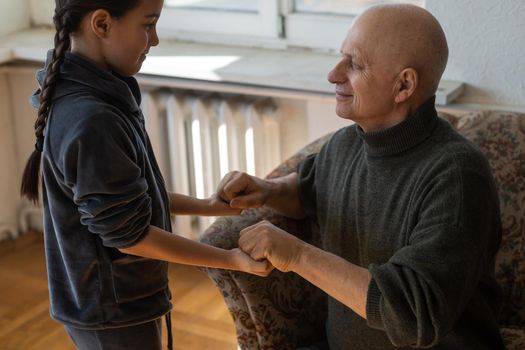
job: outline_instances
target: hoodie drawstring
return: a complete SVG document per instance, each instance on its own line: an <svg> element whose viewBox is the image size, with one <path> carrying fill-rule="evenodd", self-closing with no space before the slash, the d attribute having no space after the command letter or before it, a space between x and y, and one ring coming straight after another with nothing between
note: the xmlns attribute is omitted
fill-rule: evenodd
<svg viewBox="0 0 525 350"><path fill-rule="evenodd" d="M167 346L168 350L173 350L173 340L172 336L171 319L171 312L168 312L165 316L166 325L167 329Z"/></svg>

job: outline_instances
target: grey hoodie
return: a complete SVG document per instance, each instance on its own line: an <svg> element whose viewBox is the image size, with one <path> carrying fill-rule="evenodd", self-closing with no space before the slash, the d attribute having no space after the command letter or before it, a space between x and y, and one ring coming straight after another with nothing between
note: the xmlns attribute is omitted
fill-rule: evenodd
<svg viewBox="0 0 525 350"><path fill-rule="evenodd" d="M44 222L45 246L51 305L50 313L54 319L70 326L87 329L102 329L138 324L158 318L171 309L167 275L167 263L123 254L117 249L135 244L144 237L150 224L171 232L168 196L145 129L143 116L140 109L140 92L136 79L119 77L104 71L77 55L67 53L61 68L53 99L51 111L45 130L44 150L42 156ZM30 99L33 106L39 107L39 90ZM37 72L37 79L41 86L45 74L45 69Z"/></svg>

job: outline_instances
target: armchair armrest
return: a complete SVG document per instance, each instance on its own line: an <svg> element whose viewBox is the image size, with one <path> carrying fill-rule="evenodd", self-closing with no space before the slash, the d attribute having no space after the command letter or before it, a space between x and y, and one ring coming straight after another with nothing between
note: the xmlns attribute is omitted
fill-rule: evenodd
<svg viewBox="0 0 525 350"><path fill-rule="evenodd" d="M320 290L294 273L284 273L274 270L268 277L264 278L240 272L217 269L204 269L221 291L235 324L239 346L243 349L294 349L299 346L313 343L325 337L326 303L326 295ZM218 218L203 234L199 241L226 249L238 248L239 231L264 219L312 244L319 245L316 225L307 220L295 220L278 215L267 207L245 210L240 216ZM268 178L282 176L294 171L301 160L310 154L318 151L330 136L329 134L304 148L271 172Z"/></svg>

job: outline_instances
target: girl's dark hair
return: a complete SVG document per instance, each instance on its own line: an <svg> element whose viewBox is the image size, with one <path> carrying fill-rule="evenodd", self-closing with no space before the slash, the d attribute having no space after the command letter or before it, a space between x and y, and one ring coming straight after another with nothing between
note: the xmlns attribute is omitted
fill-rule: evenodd
<svg viewBox="0 0 525 350"><path fill-rule="evenodd" d="M44 142L44 132L52 101L52 97L55 85L60 72L60 68L66 52L70 50L70 34L77 31L83 17L89 13L98 9L105 9L114 17L118 18L124 15L130 10L137 6L140 0L56 0L55 15L54 13L53 21L56 28L56 33L54 39L54 48L51 61L48 64L45 77L41 87L40 104L36 121L34 126L36 139L35 149L27 161L22 178L21 189L21 195L26 197L37 205L39 198L40 168L41 158Z"/></svg>

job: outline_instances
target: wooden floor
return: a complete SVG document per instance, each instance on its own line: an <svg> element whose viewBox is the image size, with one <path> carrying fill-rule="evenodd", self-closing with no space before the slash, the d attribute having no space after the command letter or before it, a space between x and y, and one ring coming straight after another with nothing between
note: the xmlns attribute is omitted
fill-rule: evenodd
<svg viewBox="0 0 525 350"><path fill-rule="evenodd" d="M17 243L0 243L0 350L34 350L38 349L53 350L67 350L75 348L61 325L50 319L48 310L49 306L43 244L39 234L28 234L19 239ZM172 325L175 349L196 350L233 350L237 349L233 324L220 293L203 272L191 267L171 265L170 270L170 287L172 291L174 308L172 315ZM166 328L163 331L165 343Z"/></svg>

